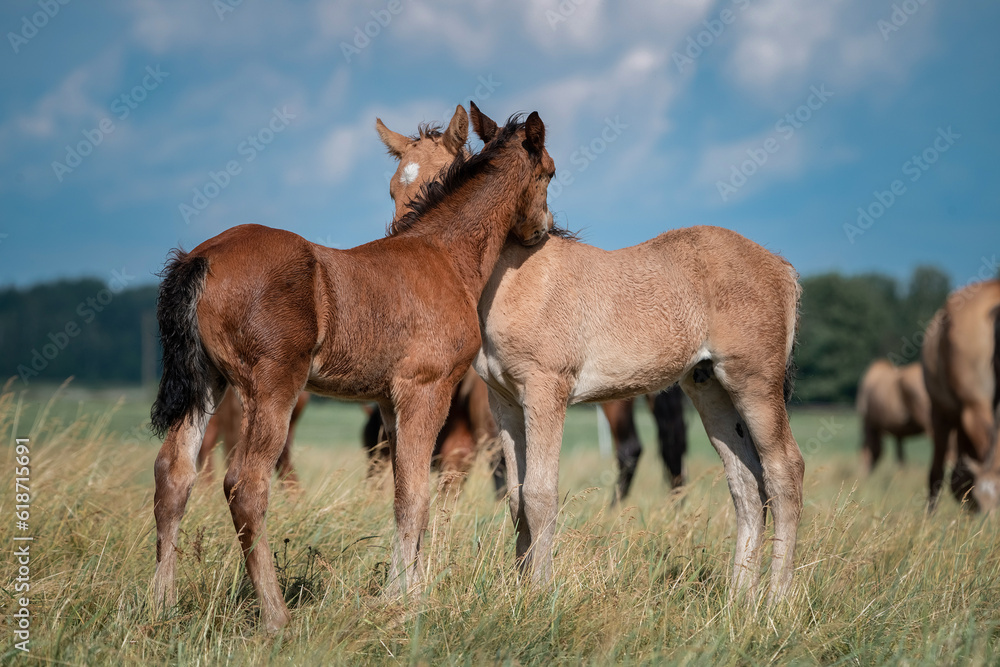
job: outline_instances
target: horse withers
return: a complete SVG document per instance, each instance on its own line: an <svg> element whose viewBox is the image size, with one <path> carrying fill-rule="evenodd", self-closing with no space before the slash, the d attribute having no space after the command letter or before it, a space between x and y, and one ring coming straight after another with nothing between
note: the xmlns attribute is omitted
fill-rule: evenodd
<svg viewBox="0 0 1000 667"><path fill-rule="evenodd" d="M552 223L545 192L556 167L544 146L545 127L536 112L524 119L512 118L476 156L456 158L441 181L425 186L413 211L392 222L387 237L344 251L313 244L291 232L243 224L204 242L189 253L175 251L165 270L157 304L165 366L152 416L153 428L167 437L156 459L154 509L157 527L157 564L153 601L160 607L175 603L176 544L180 522L196 473L196 458L208 418L228 384L236 388L245 406L241 441L231 461L223 484L251 579L260 603L262 626L273 630L287 624L289 617L270 555L265 520L272 471L285 441L290 414L300 391L378 403L388 431L394 472L396 533L393 546L391 592L421 581L420 545L428 521L430 460L435 437L444 422L452 393L481 345L476 304L509 236L532 245L543 240Z"/></svg>

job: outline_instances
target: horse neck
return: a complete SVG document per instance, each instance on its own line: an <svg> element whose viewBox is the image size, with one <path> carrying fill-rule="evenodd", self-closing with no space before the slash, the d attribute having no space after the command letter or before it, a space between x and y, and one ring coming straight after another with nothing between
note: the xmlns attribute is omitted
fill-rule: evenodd
<svg viewBox="0 0 1000 667"><path fill-rule="evenodd" d="M519 184L524 182L514 170L502 168L498 163L491 174L478 176L467 183L432 210L424 214L418 224L406 234L435 238L447 251L462 282L472 296L478 300L498 260L501 251L514 225L518 199L521 195Z"/></svg>

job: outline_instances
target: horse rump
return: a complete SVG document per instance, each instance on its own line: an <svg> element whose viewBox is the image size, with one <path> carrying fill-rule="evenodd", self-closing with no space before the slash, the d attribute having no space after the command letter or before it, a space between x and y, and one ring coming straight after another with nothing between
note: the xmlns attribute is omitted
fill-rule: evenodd
<svg viewBox="0 0 1000 667"><path fill-rule="evenodd" d="M151 410L152 430L162 438L172 426L186 417L199 416L205 413L210 390L211 364L200 338L197 317L197 304L203 288L208 268L208 260L204 257L190 255L176 248L171 254L161 275L162 280L157 299L157 314L163 357L163 371L156 399Z"/></svg>

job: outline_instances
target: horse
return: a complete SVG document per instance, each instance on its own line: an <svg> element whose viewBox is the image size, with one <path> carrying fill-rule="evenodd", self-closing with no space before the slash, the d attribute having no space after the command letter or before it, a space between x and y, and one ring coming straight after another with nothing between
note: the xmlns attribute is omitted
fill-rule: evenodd
<svg viewBox="0 0 1000 667"><path fill-rule="evenodd" d="M971 284L950 294L944 306L937 312L928 325L921 351L921 360L926 388L930 399L933 452L929 478L929 510L935 507L942 486L949 434L956 432L957 461L952 471L950 484L953 495L970 509L989 511L996 507L1000 498L1000 462L998 454L998 400L1000 396L1000 279Z"/></svg>
<svg viewBox="0 0 1000 667"><path fill-rule="evenodd" d="M478 303L483 345L473 364L487 382L507 466L510 510L517 534L516 555L522 574L538 585L547 585L552 579L552 551L558 507L559 455L567 405L580 402L599 402L646 393L678 382L692 401L724 466L737 513L737 540L731 593L749 590L758 582L767 505L774 514L775 533L769 600L781 599L791 585L798 523L801 511L804 461L789 424L785 403L791 391L793 349L801 289L793 265L735 232L714 226L672 230L640 245L609 252L552 233L529 249L507 243ZM499 132L497 124L480 113L472 115L473 129L487 143Z"/></svg>
<svg viewBox="0 0 1000 667"><path fill-rule="evenodd" d="M286 231L255 225L236 226L186 252L175 250L166 265L159 292L157 314L163 348L163 374L151 413L153 430L166 437L155 463L154 513L157 527L157 564L152 599L157 609L175 604L176 544L180 522L196 473L196 456L209 416L228 385L234 387L245 406L241 438L225 476L224 489L260 609L260 625L272 632L290 620L270 555L265 519L272 470L284 444L291 411L300 390L346 399L377 402L388 430L395 485L395 533L389 596L421 586L421 543L428 521L430 459L435 437L445 420L451 395L481 345L476 304L509 236L525 244L539 244L553 224L545 193L556 168L544 145L545 127L536 111L524 118L513 116L474 157L457 157L441 180L424 186L412 211L390 223L386 237L348 250L323 247Z"/></svg>
<svg viewBox="0 0 1000 667"><path fill-rule="evenodd" d="M433 466L441 472L442 490L448 495L457 494L479 451L488 450L496 498L501 500L506 493L504 462L499 450L490 446L496 441L498 430L489 407L487 386L471 368L467 375L456 389L446 422L438 437L434 451ZM661 454L667 469L668 482L674 490L683 483L682 458L686 448L686 435L680 389L673 388L647 398L657 423ZM642 448L632 415L633 403L631 399L606 403L602 406L610 424L619 466L619 475L614 498L619 500L628 494ZM425 165L448 164L456 156L457 147L465 142L416 142L393 132L377 121L376 128L389 153L399 161L397 173L429 173ZM388 449L383 446L381 412L370 410L360 438L369 459L369 477L377 476L388 463ZM397 204L397 215L401 214L400 207L407 199L390 192ZM406 176L400 176L399 183L404 182Z"/></svg>
<svg viewBox="0 0 1000 667"><path fill-rule="evenodd" d="M661 392L645 394L645 398L656 423L660 454L665 466L665 479L672 490L678 489L684 484L683 467L683 457L687 450L686 426L683 411L682 392L678 385L673 385ZM621 501L628 495L642 451L642 445L634 419L634 397L603 402L601 408L609 425L618 464L619 472L613 502Z"/></svg>
<svg viewBox="0 0 1000 667"><path fill-rule="evenodd" d="M887 433L895 437L897 461L902 465L905 461L902 439L930 431L930 401L924 384L922 367L918 361L898 368L885 359L877 359L871 363L860 381L856 403L856 408L862 424L862 469L865 474L869 473L881 457L883 434Z"/></svg>
<svg viewBox="0 0 1000 667"><path fill-rule="evenodd" d="M409 157L405 165L401 159L398 169L390 180L390 194L395 204L395 219L411 210L410 206L423 184L435 178L464 150L468 135L468 117L462 105L457 105L456 110L446 130L442 132L432 125L422 124L416 136L408 137L388 129L380 118L376 118L376 129L390 153L398 157L404 151ZM242 410L242 405L236 393L229 388L209 421L198 457L198 469L212 471L212 455L221 435L227 459L238 444ZM276 465L278 479L293 488L297 485L298 479L291 461L291 450L296 424L309 399L309 392L301 392L291 415L287 439Z"/></svg>
<svg viewBox="0 0 1000 667"><path fill-rule="evenodd" d="M489 406L487 386L471 368L456 388L450 405L447 419L437 438L432 459L432 468L440 472L440 490L447 497L456 497L478 454L484 452L488 453L496 498L501 500L507 492L502 457L494 446L498 431ZM369 460L368 477L372 478L380 475L389 463L389 452L385 441L381 413L373 409L369 414L362 431L361 442Z"/></svg>

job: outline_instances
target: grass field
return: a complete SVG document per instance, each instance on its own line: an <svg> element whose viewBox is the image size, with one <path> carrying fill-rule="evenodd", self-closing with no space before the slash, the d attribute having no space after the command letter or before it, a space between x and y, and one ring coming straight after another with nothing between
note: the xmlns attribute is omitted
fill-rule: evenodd
<svg viewBox="0 0 1000 667"><path fill-rule="evenodd" d="M595 410L590 405L570 410L562 458L560 514L553 589L540 591L519 585L513 572L513 532L505 505L495 503L483 462L477 465L460 500L450 508L435 507L426 543L430 584L419 598L391 601L377 595L391 539L391 490L365 481L365 460L358 444L363 415L358 406L314 400L302 419L294 457L305 487L299 498L275 488L268 516L269 536L290 595L297 593L290 626L277 638L255 632L255 602L246 582L220 479L198 482L182 526L178 608L167 618L152 618L146 600L155 565L152 466L158 447L144 429L151 397L137 390L90 392L70 389L55 397L53 389L1 396L0 427L10 443L3 458L0 534L7 556L1 559L4 664L32 660L52 664L323 664L356 663L478 664L621 663L756 665L761 664L997 664L1000 659L1000 558L996 519L965 514L949 496L932 517L923 509L929 444L922 438L908 442L909 463L900 468L889 456L868 480L857 480L857 421L848 410L795 409L791 423L806 460L805 511L800 525L795 586L788 600L773 609L726 604L735 528L734 514L720 463L695 415L688 415L692 450L687 460L689 484L676 496L669 496L655 452L652 420L643 405L638 417L646 448L631 497L617 510L607 507L616 471L598 452ZM13 649L15 600L14 519L14 436L31 435L31 654Z"/></svg>

